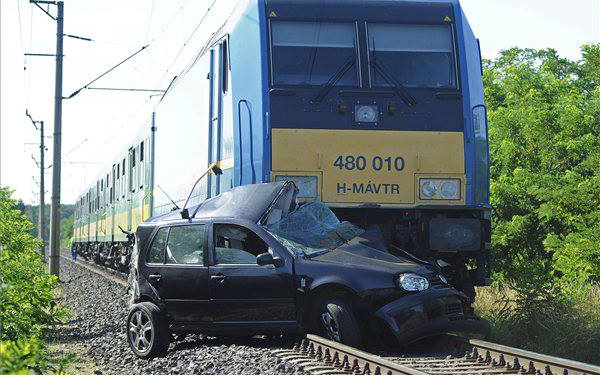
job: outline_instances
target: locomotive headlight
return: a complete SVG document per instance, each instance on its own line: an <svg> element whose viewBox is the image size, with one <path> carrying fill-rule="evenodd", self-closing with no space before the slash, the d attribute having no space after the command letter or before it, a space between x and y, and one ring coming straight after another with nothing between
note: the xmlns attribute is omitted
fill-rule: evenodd
<svg viewBox="0 0 600 375"><path fill-rule="evenodd" d="M441 198L451 200L460 199L460 180L449 180L441 182L440 192Z"/></svg>
<svg viewBox="0 0 600 375"><path fill-rule="evenodd" d="M398 283L400 287L406 291L423 291L429 288L429 282L425 277L414 274L408 273L410 274L401 274L398 279Z"/></svg>
<svg viewBox="0 0 600 375"><path fill-rule="evenodd" d="M355 121L361 123L374 123L378 121L379 114L377 105L355 105Z"/></svg>
<svg viewBox="0 0 600 375"><path fill-rule="evenodd" d="M434 179L424 178L419 180L419 185L420 199L425 200L461 200L461 183L460 179Z"/></svg>
<svg viewBox="0 0 600 375"><path fill-rule="evenodd" d="M293 181L299 190L297 197L300 198L318 198L318 181L317 176L302 176L280 175L275 175L275 182L282 181Z"/></svg>
<svg viewBox="0 0 600 375"><path fill-rule="evenodd" d="M437 187L434 181L430 180L420 180L422 181L420 189L422 195L427 199L431 199L435 196L437 189Z"/></svg>

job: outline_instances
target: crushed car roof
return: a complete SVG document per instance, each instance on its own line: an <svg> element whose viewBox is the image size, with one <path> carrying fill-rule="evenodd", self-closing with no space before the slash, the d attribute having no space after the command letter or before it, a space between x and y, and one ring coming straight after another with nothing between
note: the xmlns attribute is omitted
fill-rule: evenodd
<svg viewBox="0 0 600 375"><path fill-rule="evenodd" d="M188 207L190 217L198 219L199 218L234 217L238 219L244 219L256 222L260 220L283 189L289 182L282 181L278 182L247 185L239 186L204 201L200 204ZM182 219L181 214L181 210L177 210L148 219L147 223Z"/></svg>

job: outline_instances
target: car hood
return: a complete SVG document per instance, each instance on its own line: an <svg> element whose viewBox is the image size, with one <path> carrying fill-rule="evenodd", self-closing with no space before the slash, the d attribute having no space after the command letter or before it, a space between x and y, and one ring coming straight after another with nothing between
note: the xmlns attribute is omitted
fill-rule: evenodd
<svg viewBox="0 0 600 375"><path fill-rule="evenodd" d="M309 258L314 261L325 262L332 264L337 264L349 267L365 269L371 269L378 272L399 273L414 273L426 276L435 273L434 267L414 262L405 258L366 245L364 237L356 237L345 244L331 251Z"/></svg>

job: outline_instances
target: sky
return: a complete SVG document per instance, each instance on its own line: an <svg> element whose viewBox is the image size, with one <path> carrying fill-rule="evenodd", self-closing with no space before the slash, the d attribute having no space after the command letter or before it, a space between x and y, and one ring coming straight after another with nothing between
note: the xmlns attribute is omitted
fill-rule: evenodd
<svg viewBox="0 0 600 375"><path fill-rule="evenodd" d="M199 22L214 0L65 0L65 33L91 38L92 42L65 38L63 96L68 95L143 46L150 45L145 50L96 83L96 87L164 89L175 75L183 69L206 39L213 25L211 16ZM27 0L0 0L0 186L8 186L15 190L15 197L36 205L39 200L39 169L33 159L39 159L39 134L25 115L26 108L34 119L45 121L46 165L52 164L52 145L54 78L54 59L50 57L24 57L24 53L55 53L55 22ZM495 58L500 51L512 47L555 48L561 56L573 59L581 57L579 47L586 43L600 43L600 0L461 0L462 5L473 29L481 43L484 58ZM76 97L63 101L62 174L61 202L74 203L78 196L105 168L115 156L124 150L128 141L137 130L146 125L157 98L145 93L82 90ZM217 0L209 13L229 12L232 0ZM51 168L46 173L46 203L50 202Z"/></svg>

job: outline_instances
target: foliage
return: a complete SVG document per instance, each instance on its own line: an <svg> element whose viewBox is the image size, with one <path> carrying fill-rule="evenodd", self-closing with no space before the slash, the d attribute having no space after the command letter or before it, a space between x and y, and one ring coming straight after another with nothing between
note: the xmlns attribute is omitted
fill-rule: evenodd
<svg viewBox="0 0 600 375"><path fill-rule="evenodd" d="M600 285L591 286L584 297L567 298L554 295L554 299L549 296L542 301L533 300L530 294L523 295L497 284L490 288L479 288L476 306L477 313L490 321L492 325L491 341L505 344L536 352L572 359L588 363L600 364L600 313Z"/></svg>
<svg viewBox="0 0 600 375"><path fill-rule="evenodd" d="M484 62L484 84L489 116L489 130L491 165L491 202L494 209L492 252L496 285L504 285L494 308L482 309L484 315L494 323L494 339L504 343L583 360L600 361L590 348L597 348L600 343L600 305L596 304L595 309L587 309L589 295L599 296L592 286L600 279L600 44L583 46L581 61L571 61L559 57L554 50L511 49L502 52L496 60Z"/></svg>
<svg viewBox="0 0 600 375"><path fill-rule="evenodd" d="M73 235L72 227L75 205L67 204L61 204L60 212L61 226L61 243L68 243L69 239ZM39 206L27 205L23 204L20 208L23 213L28 217L31 222L35 224L30 231L31 234L36 237L38 236L38 230ZM49 239L50 219L51 208L49 204L46 204L44 213L46 226L45 229L46 239Z"/></svg>
<svg viewBox="0 0 600 375"><path fill-rule="evenodd" d="M511 282L532 279L545 291L558 280L560 289L585 293L584 286L600 279L600 248L597 244L600 234L600 87L600 44L584 46L582 61L573 62L559 57L554 50L542 50L514 49L503 51L497 60L485 62L486 101L489 109L491 168L491 197L494 213L493 253L498 278Z"/></svg>
<svg viewBox="0 0 600 375"><path fill-rule="evenodd" d="M73 214L67 218L61 220L60 227L60 244L61 248L70 248L70 240L73 235L74 225L74 218Z"/></svg>
<svg viewBox="0 0 600 375"><path fill-rule="evenodd" d="M18 375L27 375L32 373L39 374L52 373L60 375L66 373L65 370L73 356L62 358L48 358L46 350L39 340L34 338L34 339L14 341L0 341L0 362L2 373Z"/></svg>
<svg viewBox="0 0 600 375"><path fill-rule="evenodd" d="M17 207L17 202L11 198L11 191L5 188L0 188L0 338L3 350L1 366L15 365L16 353L23 353L23 366L28 366L31 361L39 361L38 365L42 367L46 365L43 358L45 352L39 338L43 333L43 328L56 323L67 317L66 311L55 303L55 292L58 285L56 277L46 273L42 258L34 249L39 246L39 241L30 234L32 224Z"/></svg>

